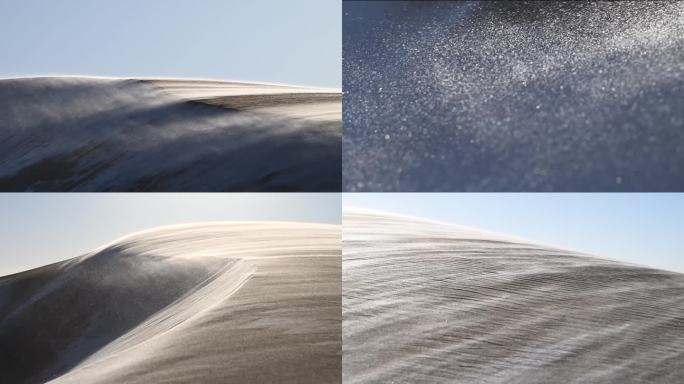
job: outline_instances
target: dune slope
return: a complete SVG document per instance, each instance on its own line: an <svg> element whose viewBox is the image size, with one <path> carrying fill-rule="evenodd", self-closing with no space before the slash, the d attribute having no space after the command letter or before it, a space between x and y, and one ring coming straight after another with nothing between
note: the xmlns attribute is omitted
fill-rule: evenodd
<svg viewBox="0 0 684 384"><path fill-rule="evenodd" d="M341 286L340 231L338 226L291 223L212 223L160 228L134 234L84 256L25 272L0 278L0 383L156 383L293 382L302 383L339 382L341 369Z"/></svg>
<svg viewBox="0 0 684 384"><path fill-rule="evenodd" d="M339 91L265 84L214 81L56 77L0 79L0 190L11 191L339 191L341 173L341 96Z"/></svg>
<svg viewBox="0 0 684 384"><path fill-rule="evenodd" d="M508 237L466 228L387 214L353 209L345 211L343 230L343 378L346 383L392 382L442 383L673 383L684 377L684 275L611 261L534 244Z"/></svg>

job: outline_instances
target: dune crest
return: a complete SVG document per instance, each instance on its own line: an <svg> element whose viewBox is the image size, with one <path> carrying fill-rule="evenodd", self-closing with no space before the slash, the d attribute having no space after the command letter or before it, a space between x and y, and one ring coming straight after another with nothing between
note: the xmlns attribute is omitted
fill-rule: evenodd
<svg viewBox="0 0 684 384"><path fill-rule="evenodd" d="M11 191L339 191L341 187L341 93L333 90L264 84L194 80L63 77L0 79L0 180L0 190Z"/></svg>
<svg viewBox="0 0 684 384"><path fill-rule="evenodd" d="M346 383L389 382L433 383L473 382L482 383L644 383L672 383L684 376L684 274L636 266L549 247L469 228L364 210L345 209L343 233L343 376Z"/></svg>
<svg viewBox="0 0 684 384"><path fill-rule="evenodd" d="M147 81L170 93L188 100L205 103L211 105L246 111L260 112L297 118L325 121L340 121L342 110L341 100L342 96L339 89L318 88L272 84L202 80L151 79Z"/></svg>
<svg viewBox="0 0 684 384"><path fill-rule="evenodd" d="M212 223L167 227L141 232L118 240L86 255L33 270L0 278L0 344L18 346L13 350L4 350L0 359L1 383L74 383L301 382L339 382L341 369L340 226L318 224L249 222L245 223Z"/></svg>

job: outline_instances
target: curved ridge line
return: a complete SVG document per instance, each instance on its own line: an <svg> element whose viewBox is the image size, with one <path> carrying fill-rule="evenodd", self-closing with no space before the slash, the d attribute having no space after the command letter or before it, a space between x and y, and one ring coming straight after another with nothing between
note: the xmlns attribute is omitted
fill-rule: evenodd
<svg viewBox="0 0 684 384"><path fill-rule="evenodd" d="M460 229L503 238L522 244L545 248L552 250L571 253L574 256L584 258L598 259L604 261L618 263L646 269L659 270L674 273L682 273L677 271L663 269L650 266L608 257L598 256L588 252L569 249L519 237L473 227L426 218L415 216L353 206L343 206L343 222L346 215L364 215L397 219L410 220L420 224L428 224Z"/></svg>
<svg viewBox="0 0 684 384"><path fill-rule="evenodd" d="M233 259L237 261L223 267L163 309L155 313L126 333L83 360L82 362L63 374L50 380L57 380L75 371L82 369L87 369L92 366L116 357L132 349L158 339L166 335L224 301L228 299L242 288L252 277L257 268L243 259ZM193 297L200 296L199 302L204 297L203 293L210 288L218 289L226 286L217 282L222 277L228 278L229 272L235 268L245 264L247 269L240 279L227 285L232 285L231 289L220 297L220 299L205 306L199 311L184 310L190 314L160 332L155 333L136 342L136 333L155 322L162 323L170 317L163 318L165 314L184 304ZM116 346L119 342L123 346ZM110 348L114 350L108 352Z"/></svg>

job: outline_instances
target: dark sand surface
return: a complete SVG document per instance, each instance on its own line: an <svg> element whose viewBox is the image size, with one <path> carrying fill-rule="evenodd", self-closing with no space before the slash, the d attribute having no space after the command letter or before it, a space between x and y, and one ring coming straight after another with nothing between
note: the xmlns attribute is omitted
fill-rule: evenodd
<svg viewBox="0 0 684 384"><path fill-rule="evenodd" d="M341 102L339 93L331 90L251 83L184 80L53 77L10 79L0 81L0 191L339 191L341 174Z"/></svg>
<svg viewBox="0 0 684 384"><path fill-rule="evenodd" d="M345 191L684 191L684 1L621 1L611 2L567 1L393 1L353 2L343 2L343 81L344 96L343 183Z"/></svg>

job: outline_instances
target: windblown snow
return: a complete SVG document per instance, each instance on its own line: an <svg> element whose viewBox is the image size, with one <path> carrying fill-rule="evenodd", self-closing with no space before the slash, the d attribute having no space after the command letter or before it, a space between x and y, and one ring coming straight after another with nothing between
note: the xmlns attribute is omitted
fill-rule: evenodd
<svg viewBox="0 0 684 384"><path fill-rule="evenodd" d="M684 275L602 259L473 229L359 209L346 209L343 220L343 379L346 383L674 383L684 378Z"/></svg>
<svg viewBox="0 0 684 384"><path fill-rule="evenodd" d="M127 79L59 77L0 79L0 190L9 191L339 191L341 174L341 93L337 90L254 83L167 79Z"/></svg>
<svg viewBox="0 0 684 384"><path fill-rule="evenodd" d="M341 381L341 288L340 227L331 225L292 223L246 222L242 223L212 223L165 227L133 234L83 256L37 269L0 278L0 383L206 383L251 382L333 383Z"/></svg>

